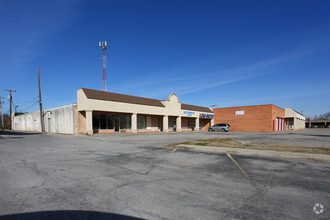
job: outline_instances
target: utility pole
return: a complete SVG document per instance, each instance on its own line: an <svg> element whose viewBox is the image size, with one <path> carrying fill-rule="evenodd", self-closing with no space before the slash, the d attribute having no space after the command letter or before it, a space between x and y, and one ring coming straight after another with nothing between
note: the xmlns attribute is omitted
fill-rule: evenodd
<svg viewBox="0 0 330 220"><path fill-rule="evenodd" d="M11 93L14 92L16 92L16 90L13 90L7 89L3 91L8 91L9 92L10 106L10 118L9 116L10 120L10 130L12 130L12 97Z"/></svg>
<svg viewBox="0 0 330 220"><path fill-rule="evenodd" d="M43 117L42 105L41 96L40 79L40 77L39 68L37 69L38 71L38 80L39 94L39 98L40 114L40 123L41 127L39 128L41 128L41 132L44 132L44 128Z"/></svg>
<svg viewBox="0 0 330 220"><path fill-rule="evenodd" d="M3 114L2 107L2 103L5 103L1 100L5 98L6 97L1 97L0 95L0 102L1 116L1 123L2 127L1 125L2 130L4 130L4 125Z"/></svg>

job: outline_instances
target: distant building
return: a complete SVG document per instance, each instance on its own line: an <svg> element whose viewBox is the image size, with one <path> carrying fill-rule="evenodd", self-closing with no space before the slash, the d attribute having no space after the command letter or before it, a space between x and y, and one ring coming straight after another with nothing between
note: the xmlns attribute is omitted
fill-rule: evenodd
<svg viewBox="0 0 330 220"><path fill-rule="evenodd" d="M231 131L243 131L264 132L279 131L285 129L285 110L272 104L264 105L244 106L237 107L217 108L213 109L214 115L214 123L226 123L230 124Z"/></svg>
<svg viewBox="0 0 330 220"><path fill-rule="evenodd" d="M330 120L309 120L308 122L307 120L305 124L306 128L329 128L330 126Z"/></svg>
<svg viewBox="0 0 330 220"><path fill-rule="evenodd" d="M305 116L291 108L286 108L285 111L285 118L286 130L297 130L304 129L305 127Z"/></svg>

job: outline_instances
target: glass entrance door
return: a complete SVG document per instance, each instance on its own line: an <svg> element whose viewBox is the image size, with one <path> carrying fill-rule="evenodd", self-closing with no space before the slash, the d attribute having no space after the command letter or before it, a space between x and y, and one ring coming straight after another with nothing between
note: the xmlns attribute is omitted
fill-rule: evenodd
<svg viewBox="0 0 330 220"><path fill-rule="evenodd" d="M158 117L158 129L159 131L163 131L163 118L162 117Z"/></svg>
<svg viewBox="0 0 330 220"><path fill-rule="evenodd" d="M203 130L204 126L204 119L199 119L199 129L202 130Z"/></svg>
<svg viewBox="0 0 330 220"><path fill-rule="evenodd" d="M119 117L115 117L114 120L114 126L115 132L119 132L120 130L120 118Z"/></svg>

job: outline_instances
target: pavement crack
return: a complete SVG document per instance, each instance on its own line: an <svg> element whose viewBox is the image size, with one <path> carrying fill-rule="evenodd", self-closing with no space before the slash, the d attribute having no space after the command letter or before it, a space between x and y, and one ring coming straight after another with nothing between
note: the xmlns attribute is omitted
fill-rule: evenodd
<svg viewBox="0 0 330 220"><path fill-rule="evenodd" d="M245 171L238 163L230 154L227 154L227 155L234 163L239 169L242 173L256 189L258 193L262 196L263 200L268 203L269 202L270 202L269 198L266 196L262 189L260 189L256 183L254 181Z"/></svg>

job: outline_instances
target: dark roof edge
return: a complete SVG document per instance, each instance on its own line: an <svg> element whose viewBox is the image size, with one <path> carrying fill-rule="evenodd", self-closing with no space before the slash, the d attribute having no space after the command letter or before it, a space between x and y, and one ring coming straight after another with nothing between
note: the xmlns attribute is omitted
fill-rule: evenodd
<svg viewBox="0 0 330 220"><path fill-rule="evenodd" d="M159 107L165 107L161 101L157 99L148 98L136 96L123 94L111 92L85 88L81 88L82 90L85 94L88 99L100 100L111 101L126 103L136 104L143 105ZM119 96L136 99L146 101L157 102L157 105L147 104L149 103L138 102L140 103L132 102L126 102L122 100L110 100L105 97L97 97L99 98L90 97L86 94L86 90L87 92L89 91L101 94L103 93L103 94Z"/></svg>
<svg viewBox="0 0 330 220"><path fill-rule="evenodd" d="M150 100L161 101L161 100L149 98L138 96L124 94L112 92L98 90L86 88L81 88L82 90L86 89L87 90L91 90L99 92L104 92L112 94L121 95L133 97L138 98L148 99Z"/></svg>
<svg viewBox="0 0 330 220"><path fill-rule="evenodd" d="M263 104L259 105L253 105L239 106L225 107L213 108L216 109L231 108L245 107L249 107L264 106L274 106L280 108L284 110L284 109L280 107L273 104Z"/></svg>
<svg viewBox="0 0 330 220"><path fill-rule="evenodd" d="M301 113L299 112L292 108L291 107L292 110L296 112L296 113L302 115L300 116L306 117ZM290 107L289 106L289 108L290 108Z"/></svg>
<svg viewBox="0 0 330 220"><path fill-rule="evenodd" d="M149 98L142 97L130 95L123 94L105 91L102 91L93 89L85 88L81 88L81 89L84 93L88 99L103 100L108 101L106 100L110 101L112 100L109 100L105 97L92 98L87 96L86 92L90 91L101 94L106 94L110 95L112 94L125 97L134 98L142 100L150 101L159 103L159 105L153 105L151 106L160 107L165 107L162 101L166 101L168 99L164 100L161 100ZM185 104L181 104L181 109L184 110L191 110L204 112L208 112L213 113L213 112L210 108L206 107L193 105ZM144 105L148 105L150 104L144 103L136 103L130 102L128 103ZM120 100L115 100L116 102L120 102L125 103L125 99L124 101Z"/></svg>
<svg viewBox="0 0 330 220"><path fill-rule="evenodd" d="M187 104L181 104L181 109L184 110L192 110L196 111L205 112L213 113L213 112L210 108L206 107L193 105Z"/></svg>

